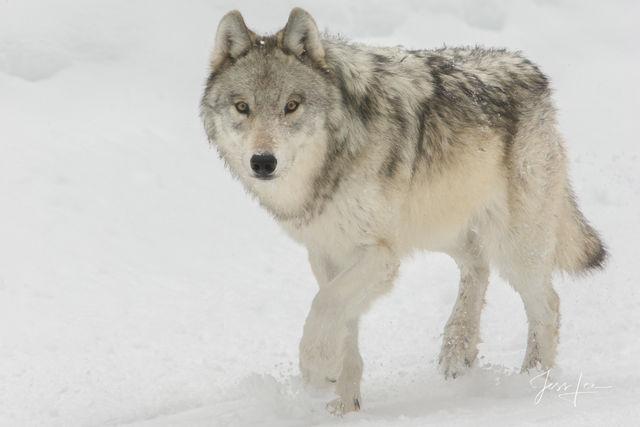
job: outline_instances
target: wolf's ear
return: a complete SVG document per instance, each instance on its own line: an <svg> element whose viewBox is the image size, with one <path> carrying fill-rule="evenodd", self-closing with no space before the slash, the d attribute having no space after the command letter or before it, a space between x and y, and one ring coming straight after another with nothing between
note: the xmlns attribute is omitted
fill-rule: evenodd
<svg viewBox="0 0 640 427"><path fill-rule="evenodd" d="M297 56L305 54L318 66L322 68L326 68L325 56L325 52L320 39L320 35L315 22L311 15L301 8L294 8L291 12L287 23L284 29L280 31L277 35L278 44L280 48Z"/></svg>
<svg viewBox="0 0 640 427"><path fill-rule="evenodd" d="M221 20L217 29L214 49L211 62L211 71L216 72L224 64L229 60L237 59L246 53L256 41L256 35L247 28L242 16L239 11L235 10L226 14Z"/></svg>

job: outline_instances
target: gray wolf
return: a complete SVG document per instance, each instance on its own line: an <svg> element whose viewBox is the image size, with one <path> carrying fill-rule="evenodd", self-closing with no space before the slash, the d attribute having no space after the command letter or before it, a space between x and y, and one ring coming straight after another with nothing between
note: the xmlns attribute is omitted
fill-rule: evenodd
<svg viewBox="0 0 640 427"><path fill-rule="evenodd" d="M298 7L292 11L284 28L273 36L260 36L248 29L238 10L224 15L217 30L208 79L201 104L201 114L208 137L232 173L290 235L307 248L311 267L319 286L305 324L300 347L300 368L304 379L316 386L334 386L338 397L326 406L337 415L361 408L360 384L363 366L358 347L358 319L377 299L391 288L401 259L419 249L448 253L460 268L459 295L445 330L438 362L445 376L453 379L475 363L479 338L479 320L492 264L521 296L529 323L528 342L522 370L548 369L554 365L560 316L558 297L552 286L553 271L578 273L602 267L606 254L602 241L579 210L567 176L567 160L557 125L548 80L533 63L516 53L493 49L467 48L412 51L399 48L378 48L352 43L320 34L311 15Z"/></svg>

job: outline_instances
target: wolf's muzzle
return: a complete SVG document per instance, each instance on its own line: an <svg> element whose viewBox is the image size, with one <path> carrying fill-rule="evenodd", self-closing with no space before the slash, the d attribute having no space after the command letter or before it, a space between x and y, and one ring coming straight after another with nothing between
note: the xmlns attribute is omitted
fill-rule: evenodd
<svg viewBox="0 0 640 427"><path fill-rule="evenodd" d="M277 160L273 154L267 153L261 154L255 154L251 157L250 162L251 168L254 172L256 177L261 178L269 178L274 173L277 164Z"/></svg>

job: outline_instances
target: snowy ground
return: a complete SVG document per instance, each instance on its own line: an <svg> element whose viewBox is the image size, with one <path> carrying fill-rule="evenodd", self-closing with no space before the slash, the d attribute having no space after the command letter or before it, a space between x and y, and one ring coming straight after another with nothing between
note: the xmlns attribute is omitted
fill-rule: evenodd
<svg viewBox="0 0 640 427"><path fill-rule="evenodd" d="M215 1L48 1L0 0L0 426L304 426L308 425L409 426L440 425L636 425L640 412L640 346L639 283L630 266L637 265L640 209L638 120L640 116L638 2L532 1L338 1L307 2ZM240 8L249 26L262 33L279 30L294 5L304 6L315 16L320 27L360 42L423 48L472 43L521 50L551 75L571 161L571 174L585 214L604 236L612 255L606 272L579 279L559 277L556 281L563 317L556 379L576 387L578 380L611 387L564 400L551 390L534 402L540 383L515 373L525 352L526 321L520 300L506 284L493 276L483 320L480 366L464 378L445 382L436 371L440 334L456 296L457 271L451 259L437 254L420 254L405 263L393 293L380 300L362 322L361 345L365 363L362 412L337 419L323 412L327 394L303 387L297 367L297 347L306 312L316 289L303 248L296 246L230 177L203 135L197 109L217 21L228 9Z"/></svg>

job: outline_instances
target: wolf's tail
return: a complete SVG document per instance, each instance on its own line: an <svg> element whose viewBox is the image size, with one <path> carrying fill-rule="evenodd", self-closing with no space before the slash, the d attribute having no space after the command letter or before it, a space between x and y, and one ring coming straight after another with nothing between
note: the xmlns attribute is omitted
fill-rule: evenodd
<svg viewBox="0 0 640 427"><path fill-rule="evenodd" d="M578 207L572 190L568 185L563 216L560 221L557 237L556 252L556 266L570 273L580 273L603 268L608 255L606 248L597 232L588 222Z"/></svg>

